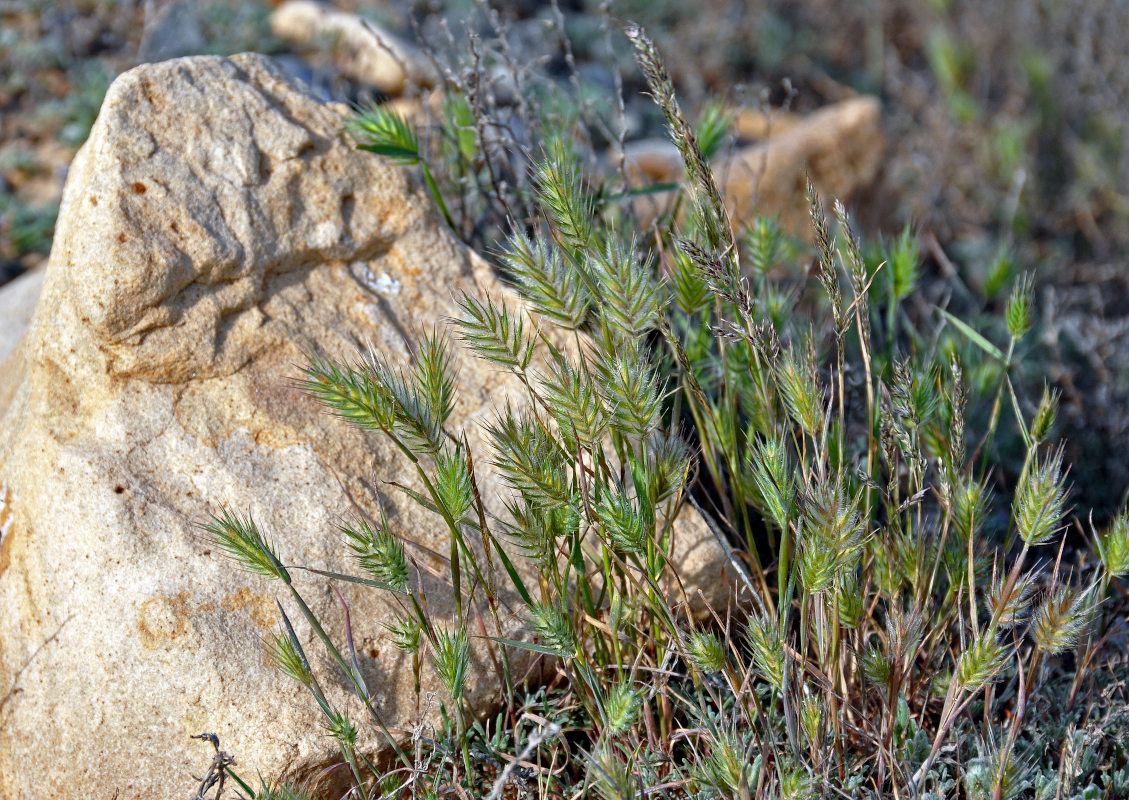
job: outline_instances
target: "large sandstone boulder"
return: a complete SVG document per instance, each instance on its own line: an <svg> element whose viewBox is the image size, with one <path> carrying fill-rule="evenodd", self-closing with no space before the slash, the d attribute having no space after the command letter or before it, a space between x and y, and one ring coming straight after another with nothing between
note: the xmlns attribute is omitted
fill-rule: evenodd
<svg viewBox="0 0 1129 800"><path fill-rule="evenodd" d="M430 611L440 619L452 615L441 554L449 551L442 525L383 481L415 482L410 469L383 437L364 435L325 412L293 383L308 352L351 358L367 340L393 361L407 364L414 337L456 312L453 295L503 291L487 265L447 234L413 173L352 149L342 137L340 115L288 83L261 56L191 58L140 67L117 78L69 178L41 297L22 342L0 368L0 796L9 800L86 797L152 800L186 795L211 758L209 747L188 737L205 731L217 733L245 776L312 773L338 758L309 697L272 668L261 644L277 622L273 585L236 568L203 537L198 525L223 507L253 514L289 564L353 571L336 526L359 509L383 508L424 569ZM392 728L406 735L417 721L410 669L386 637L391 608L383 593L343 584L363 671ZM457 351L460 386L453 423L481 454L485 445L482 425L507 398L520 405L522 396L502 374ZM681 527L679 554L691 583L720 598L722 553L698 517ZM298 585L337 642L345 640L343 612L323 579L295 572ZM495 698L499 680L491 659L476 645L469 688L480 708ZM332 697L364 721L318 646L310 644ZM500 483L478 460L486 502L500 513ZM427 667L423 689L438 690L438 681ZM505 635L520 635L516 612ZM363 744L374 752L384 745L371 736Z"/></svg>

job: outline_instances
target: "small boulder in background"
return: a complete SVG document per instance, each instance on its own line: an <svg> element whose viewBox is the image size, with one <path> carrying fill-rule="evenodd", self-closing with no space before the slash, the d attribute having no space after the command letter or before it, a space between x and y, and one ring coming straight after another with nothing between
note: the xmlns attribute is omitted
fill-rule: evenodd
<svg viewBox="0 0 1129 800"><path fill-rule="evenodd" d="M811 226L804 175L809 175L818 193L826 200L836 196L844 201L873 184L886 151L877 98L859 97L835 103L805 116L789 113L772 121L752 111L736 117L735 126L738 137L765 138L720 155L712 164L714 175L735 225L750 222L755 215L778 217L783 231L810 240ZM667 139L645 139L625 144L626 173L633 186L682 181L683 164L677 147ZM658 193L635 198L636 211L644 218L653 218L669 205L670 193Z"/></svg>
<svg viewBox="0 0 1129 800"><path fill-rule="evenodd" d="M435 87L440 81L434 65L421 51L377 25L354 14L335 10L310 0L287 0L272 12L269 23L273 34L294 44L303 45L326 42L334 53L341 73L348 77L376 88L389 95L400 95L412 86L421 89Z"/></svg>

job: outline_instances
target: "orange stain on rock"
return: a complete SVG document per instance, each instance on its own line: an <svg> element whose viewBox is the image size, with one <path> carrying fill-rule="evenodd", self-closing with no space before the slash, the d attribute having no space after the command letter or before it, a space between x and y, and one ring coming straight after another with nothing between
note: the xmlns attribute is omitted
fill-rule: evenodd
<svg viewBox="0 0 1129 800"><path fill-rule="evenodd" d="M138 629L142 644L147 650L159 649L179 639L189 630L189 613L186 601L188 597L188 592L183 592L175 597L157 596L144 601L139 608Z"/></svg>
<svg viewBox="0 0 1129 800"><path fill-rule="evenodd" d="M229 612L235 612L246 608L249 612L252 620L260 629L270 629L276 624L277 612L274 597L270 594L254 594L248 587L243 587L235 593L225 596L221 602L222 607Z"/></svg>

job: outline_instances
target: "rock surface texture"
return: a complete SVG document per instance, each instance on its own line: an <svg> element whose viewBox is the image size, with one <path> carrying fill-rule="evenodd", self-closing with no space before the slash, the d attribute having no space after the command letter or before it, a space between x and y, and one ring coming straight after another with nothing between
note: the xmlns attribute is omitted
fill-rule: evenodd
<svg viewBox="0 0 1129 800"><path fill-rule="evenodd" d="M0 288L0 364L4 361L16 348L29 323L41 290L45 273L43 269L36 269L24 274ZM0 389L0 404L3 403L3 389Z"/></svg>
<svg viewBox="0 0 1129 800"><path fill-rule="evenodd" d="M439 554L449 550L438 520L383 484L390 479L413 484L408 466L383 437L365 435L326 413L293 384L307 352L348 359L368 340L394 362L406 364L415 337L456 312L453 294L503 292L490 268L443 229L414 173L355 150L339 134L342 118L289 83L261 56L191 58L140 67L117 78L69 178L41 297L21 344L0 367L0 785L5 800L84 797L156 800L189 795L211 759L211 748L188 737L205 731L217 733L245 776L311 773L338 759L308 696L274 670L261 644L278 620L272 585L236 568L204 539L198 525L223 507L252 514L288 563L351 570L337 527L359 507L373 513L379 504L425 570L430 609L440 619L451 613ZM390 614L385 594L345 584L360 663L379 704L396 730L410 729L416 717L410 671L382 629ZM460 388L452 424L482 453L485 422L515 389L502 374L457 351ZM686 572L704 589L721 587L721 550L697 517L679 541ZM323 579L298 575L296 582L337 641L344 641L344 616ZM470 689L477 702L488 703L498 688L495 667L482 649L474 650ZM332 695L346 706L342 683L311 644ZM500 511L499 480L479 466L484 495ZM424 691L439 689L431 668L424 668Z"/></svg>

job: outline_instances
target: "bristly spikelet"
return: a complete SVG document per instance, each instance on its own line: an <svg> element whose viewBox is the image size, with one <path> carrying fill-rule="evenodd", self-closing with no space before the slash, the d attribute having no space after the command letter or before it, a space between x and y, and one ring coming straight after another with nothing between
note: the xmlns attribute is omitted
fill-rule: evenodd
<svg viewBox="0 0 1129 800"><path fill-rule="evenodd" d="M713 296L705 279L696 263L680 249L676 248L669 253L669 282L677 305L683 312L692 317L708 310L713 301Z"/></svg>
<svg viewBox="0 0 1129 800"><path fill-rule="evenodd" d="M408 586L409 574L408 564L402 543L391 533L382 513L378 526L373 528L366 520L355 526L342 526L341 529L355 555L359 566L375 580L398 592L405 592Z"/></svg>
<svg viewBox="0 0 1129 800"><path fill-rule="evenodd" d="M912 610L905 612L895 607L888 612L886 623L887 651L891 669L902 673L917 655L918 648L925 633L925 617L919 610Z"/></svg>
<svg viewBox="0 0 1129 800"><path fill-rule="evenodd" d="M558 249L539 236L532 240L519 231L512 234L500 255L503 268L509 272L520 287L525 298L537 312L569 329L578 329L583 325L589 309L591 297L586 283L581 276L579 266L565 263Z"/></svg>
<svg viewBox="0 0 1129 800"><path fill-rule="evenodd" d="M346 712L335 709L329 709L327 716L326 727L329 734L346 748L350 749L355 746L358 735L357 728Z"/></svg>
<svg viewBox="0 0 1129 800"><path fill-rule="evenodd" d="M819 389L813 367L808 364L801 363L790 349L783 352L782 357L776 364L775 375L787 412L794 422L807 434L813 436L817 434L822 426L824 411L822 394Z"/></svg>
<svg viewBox="0 0 1129 800"><path fill-rule="evenodd" d="M1064 651L1075 646L1089 627L1097 612L1097 606L1092 602L1095 585L1077 593L1065 586L1055 589L1040 605L1033 617L1031 627L1032 636L1040 650L1049 655Z"/></svg>
<svg viewBox="0 0 1129 800"><path fill-rule="evenodd" d="M622 758L614 745L604 742L594 750L588 758L588 782L595 787L597 796L603 800L632 800L639 795L631 768Z"/></svg>
<svg viewBox="0 0 1129 800"><path fill-rule="evenodd" d="M634 725L639 711L642 698L640 692L625 683L616 683L609 687L603 698L602 706L605 730L608 735L615 736L625 733Z"/></svg>
<svg viewBox="0 0 1129 800"><path fill-rule="evenodd" d="M658 374L642 353L629 351L616 353L600 352L597 365L601 393L611 414L611 421L616 430L625 435L644 439L660 425L661 397Z"/></svg>
<svg viewBox="0 0 1129 800"><path fill-rule="evenodd" d="M526 414L517 414L508 408L488 429L494 442L495 454L493 464L498 467L507 483L521 494L526 501L534 505L548 507L568 506L573 498L563 452L560 444L540 421Z"/></svg>
<svg viewBox="0 0 1129 800"><path fill-rule="evenodd" d="M1036 573L1029 572L1018 577L1004 601L1005 577L1001 575L992 584L988 596L988 611L1001 630L1009 630L1025 621L1034 597Z"/></svg>
<svg viewBox="0 0 1129 800"><path fill-rule="evenodd" d="M396 413L394 399L383 385L363 364L356 367L341 365L312 354L305 369L306 379L301 382L301 387L340 417L362 428L370 430L391 431Z"/></svg>
<svg viewBox="0 0 1129 800"><path fill-rule="evenodd" d="M859 585L857 573L853 570L848 570L840 575L836 591L837 595L840 622L845 628L852 629L858 628L864 619L865 599Z"/></svg>
<svg viewBox="0 0 1129 800"><path fill-rule="evenodd" d="M775 264L782 236L781 230L775 218L757 216L753 221L746 234L745 242L748 255L749 266L755 275L766 277Z"/></svg>
<svg viewBox="0 0 1129 800"><path fill-rule="evenodd" d="M600 305L613 340L624 340L632 346L637 346L638 340L655 327L659 314L660 285L654 278L652 265L648 262L641 262L634 242L626 244L609 240L601 250L589 257L588 264L601 292Z"/></svg>
<svg viewBox="0 0 1129 800"><path fill-rule="evenodd" d="M1096 538L1096 546L1099 556L1110 579L1117 579L1129 573L1129 517L1123 511L1111 523L1108 529Z"/></svg>
<svg viewBox="0 0 1129 800"><path fill-rule="evenodd" d="M740 797L748 794L750 787L755 787L759 766L759 759L753 764L747 756L748 744L734 731L715 732L709 739L709 751L704 757L700 757L695 771L696 777L720 797ZM746 737L751 739L751 733L746 733Z"/></svg>
<svg viewBox="0 0 1129 800"><path fill-rule="evenodd" d="M284 629L281 634L276 634L272 637L270 645L270 655L276 666L286 675L296 682L306 686L311 686L313 682L312 672L304 655Z"/></svg>
<svg viewBox="0 0 1129 800"><path fill-rule="evenodd" d="M695 631L688 636L686 641L687 657L700 671L707 673L720 672L726 667L727 659L725 646L715 634L707 631Z"/></svg>
<svg viewBox="0 0 1129 800"><path fill-rule="evenodd" d="M975 798L986 798L997 796L1002 800L1018 800L1022 797L1041 796L1037 793L1032 796L1031 765L1028 759L1018 757L1014 751L1009 752L1004 762L1005 753L997 748L993 748L983 757L970 759L967 765L963 783L966 797ZM995 795L994 791L998 782L999 794ZM981 753L986 752L977 745Z"/></svg>
<svg viewBox="0 0 1129 800"><path fill-rule="evenodd" d="M1030 434L1036 443L1044 442L1048 437L1056 419L1060 394L1058 390L1050 390L1044 385L1044 391L1031 425Z"/></svg>
<svg viewBox="0 0 1129 800"><path fill-rule="evenodd" d="M821 740L819 733L824 716L823 705L817 698L808 692L808 686L804 684L805 693L801 702L800 715L800 720L809 744L813 746L818 746Z"/></svg>
<svg viewBox="0 0 1129 800"><path fill-rule="evenodd" d="M365 358L366 371L373 381L379 383L393 400L393 418L392 433L414 453L436 454L443 445L443 429L438 417L432 408L427 395L428 387L411 379L402 370L389 366L375 350L370 349Z"/></svg>
<svg viewBox="0 0 1129 800"><path fill-rule="evenodd" d="M435 645L432 652L436 670L444 686L455 701L461 701L465 690L469 664L469 643L465 631L458 629L449 631L438 628L435 634Z"/></svg>
<svg viewBox="0 0 1129 800"><path fill-rule="evenodd" d="M953 521L954 529L964 541L975 538L986 518L991 499L991 491L986 484L968 477L955 490L953 500Z"/></svg>
<svg viewBox="0 0 1129 800"><path fill-rule="evenodd" d="M990 681L998 678L1009 654L1007 649L990 633L985 633L971 643L959 658L957 675L960 685L971 691L975 691Z"/></svg>
<svg viewBox="0 0 1129 800"><path fill-rule="evenodd" d="M708 160L713 158L718 153L725 141L736 118L735 114L726 110L725 102L718 98L707 102L700 115L695 130L695 135L704 158Z"/></svg>
<svg viewBox="0 0 1129 800"><path fill-rule="evenodd" d="M643 452L645 471L648 478L648 497L651 503L657 506L680 494L685 486L691 462L691 454L685 442L676 435L656 432L647 438Z"/></svg>
<svg viewBox="0 0 1129 800"><path fill-rule="evenodd" d="M526 557L537 563L547 573L551 571L550 561L555 558L558 540L576 527L578 520L575 510L570 507L548 507L523 499L505 504L511 521L502 521L501 526L506 535L516 543Z"/></svg>
<svg viewBox="0 0 1129 800"><path fill-rule="evenodd" d="M857 499L847 498L839 488L825 483L817 486L804 498L799 536L800 544L799 576L803 587L813 594L830 589L839 575L853 566L859 555L864 541L863 521L857 510Z"/></svg>
<svg viewBox="0 0 1129 800"><path fill-rule="evenodd" d="M456 524L461 523L473 504L473 483L468 466L466 454L460 444L451 452L443 450L436 454L436 476L434 482L436 497L440 508L446 517Z"/></svg>
<svg viewBox="0 0 1129 800"><path fill-rule="evenodd" d="M204 527L214 545L224 551L243 568L253 573L269 578L282 580L289 585L291 581L290 575L279 559L271 542L262 535L251 516L240 517L225 508L220 516L215 516Z"/></svg>
<svg viewBox="0 0 1129 800"><path fill-rule="evenodd" d="M418 137L412 128L402 116L389 108L373 103L366 109L359 111L346 122L346 130L358 140L358 149L375 153L386 157L396 164L406 166L417 164L420 160L420 147Z"/></svg>
<svg viewBox="0 0 1129 800"><path fill-rule="evenodd" d="M387 107L372 102L367 109L360 109L346 123L346 129L358 143L357 149L374 153L385 157L398 166L419 165L432 197L447 223L453 230L457 227L444 201L434 177L423 157L418 136L413 128L401 114Z"/></svg>
<svg viewBox="0 0 1129 800"><path fill-rule="evenodd" d="M638 502L630 499L622 489L605 491L599 501L595 504L594 511L608 544L615 549L627 553L642 553L650 534L650 526Z"/></svg>
<svg viewBox="0 0 1129 800"><path fill-rule="evenodd" d="M776 526L779 531L787 530L787 523L792 514L795 501L795 496L792 471L788 463L787 447L782 439L774 437L758 439L750 450L748 456L748 461L751 472L753 495L762 511Z"/></svg>
<svg viewBox="0 0 1129 800"><path fill-rule="evenodd" d="M1047 543L1057 532L1064 516L1067 491L1062 473L1062 462L1063 452L1061 448L1043 459L1034 460L1018 486L1013 506L1013 515L1017 529L1026 545L1033 547Z"/></svg>
<svg viewBox="0 0 1129 800"><path fill-rule="evenodd" d="M423 631L418 621L410 618L397 618L391 623L385 626L391 635L394 646L403 652L411 654L417 654L421 648L423 637Z"/></svg>
<svg viewBox="0 0 1129 800"><path fill-rule="evenodd" d="M594 244L595 232L593 227L594 203L578 167L577 160L569 141L563 137L555 137L548 143L544 157L534 168L533 180L537 191L537 198L552 223L561 243L574 258L579 259Z"/></svg>
<svg viewBox="0 0 1129 800"><path fill-rule="evenodd" d="M864 651L860 660L860 669L865 677L870 683L882 686L888 685L892 675L890 660L879 645L870 644Z"/></svg>
<svg viewBox="0 0 1129 800"><path fill-rule="evenodd" d="M608 413L584 362L576 365L554 350L550 375L543 379L540 387L558 427L565 446L574 451L578 444L587 449L592 448L605 432L609 421Z"/></svg>
<svg viewBox="0 0 1129 800"><path fill-rule="evenodd" d="M813 796L812 787L812 777L807 766L800 764L794 764L790 768L786 767L782 770L780 793L781 800L807 800Z"/></svg>
<svg viewBox="0 0 1129 800"><path fill-rule="evenodd" d="M746 639L758 672L765 681L778 690L783 690L784 678L785 654L780 629L775 620L766 615L752 614L748 619Z"/></svg>
<svg viewBox="0 0 1129 800"><path fill-rule="evenodd" d="M891 291L894 298L900 300L908 296L916 287L919 275L920 254L916 239L907 225L899 236L887 249L885 254L888 268Z"/></svg>
<svg viewBox="0 0 1129 800"><path fill-rule="evenodd" d="M575 657L578 651L578 647L575 634L571 626L570 617L566 610L553 603L545 603L534 606L531 610L530 624L538 639L541 646L547 648L560 658L569 659Z"/></svg>
<svg viewBox="0 0 1129 800"><path fill-rule="evenodd" d="M465 294L460 303L464 316L455 321L460 337L479 357L518 372L524 372L532 359L535 345L535 333L527 340L523 321L519 315L512 315L504 303L496 304L489 298L482 302Z"/></svg>
<svg viewBox="0 0 1129 800"><path fill-rule="evenodd" d="M1023 338L1029 331L1032 324L1033 280L1030 274L1024 274L1016 284L1009 298L1005 314L1008 332L1012 339L1017 341Z"/></svg>
<svg viewBox="0 0 1129 800"><path fill-rule="evenodd" d="M455 384L452 372L452 360L446 337L434 330L424 338L416 355L415 372L417 384L439 426L445 425L452 412L455 390Z"/></svg>

